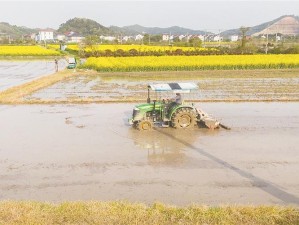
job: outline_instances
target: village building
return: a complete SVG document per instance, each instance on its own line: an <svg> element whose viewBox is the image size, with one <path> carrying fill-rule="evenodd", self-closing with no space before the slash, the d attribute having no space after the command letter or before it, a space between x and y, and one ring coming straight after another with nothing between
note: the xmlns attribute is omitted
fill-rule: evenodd
<svg viewBox="0 0 299 225"><path fill-rule="evenodd" d="M239 36L237 35L232 35L231 37L230 35L230 40L233 42L235 42L239 40Z"/></svg>
<svg viewBox="0 0 299 225"><path fill-rule="evenodd" d="M54 39L54 33L52 29L49 29L45 30L41 30L36 34L35 39L37 42L46 41L53 41Z"/></svg>
<svg viewBox="0 0 299 225"><path fill-rule="evenodd" d="M71 31L71 32L66 33L67 41L67 42L72 43L78 43L82 42L82 39L83 41L85 37L84 37L80 35L76 32Z"/></svg>

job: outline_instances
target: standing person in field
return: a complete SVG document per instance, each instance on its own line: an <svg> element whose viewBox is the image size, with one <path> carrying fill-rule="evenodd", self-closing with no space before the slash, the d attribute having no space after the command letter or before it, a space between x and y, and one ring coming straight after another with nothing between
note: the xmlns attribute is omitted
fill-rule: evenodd
<svg viewBox="0 0 299 225"><path fill-rule="evenodd" d="M58 61L55 57L55 71L58 72Z"/></svg>

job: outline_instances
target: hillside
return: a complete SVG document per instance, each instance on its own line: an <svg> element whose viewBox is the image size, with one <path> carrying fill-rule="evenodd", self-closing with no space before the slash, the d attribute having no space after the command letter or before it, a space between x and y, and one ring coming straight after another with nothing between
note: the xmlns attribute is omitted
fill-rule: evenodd
<svg viewBox="0 0 299 225"><path fill-rule="evenodd" d="M71 31L78 33L83 36L96 35L115 35L119 34L128 35L135 35L145 33L153 35L158 34L170 34L174 35L185 34L212 34L212 33L199 30L194 30L178 26L174 26L166 28L154 27L146 27L135 24L135 25L120 27L114 26L106 27L102 25L96 21L90 19L84 18L73 18L60 25L59 29L56 31L59 33L65 33ZM256 36L269 33L270 34L280 33L284 35L299 35L299 17L291 15L285 15L271 21L267 22L251 27L247 33L247 35L251 35ZM38 32L38 29L34 29L25 27L21 27L4 22L0 22L0 36L8 36L8 35L12 38L20 38L24 35ZM240 35L240 31L239 28L227 30L221 33L222 36L227 37L234 35Z"/></svg>
<svg viewBox="0 0 299 225"><path fill-rule="evenodd" d="M155 35L156 34L168 34L170 33L174 35L185 34L203 34L206 32L198 30L194 30L177 26L167 27L169 28L150 27L145 27L135 24L135 25L120 27L115 26L111 26L110 29L116 32L128 35L134 35L144 33Z"/></svg>
<svg viewBox="0 0 299 225"><path fill-rule="evenodd" d="M21 38L23 34L24 35L25 35L37 32L37 31L38 30L25 27L20 27L15 25L11 25L8 23L4 22L0 22L0 36L10 36L10 38Z"/></svg>
<svg viewBox="0 0 299 225"><path fill-rule="evenodd" d="M279 33L285 35L298 35L299 33L299 18L294 16L283 16L285 17L281 17L274 21L271 21L273 22L265 25L267 26L262 27L263 29L258 30L253 30L253 36L257 36L263 34L274 34Z"/></svg>
<svg viewBox="0 0 299 225"><path fill-rule="evenodd" d="M105 35L113 33L110 29L104 26L93 20L84 18L74 18L69 20L65 23L61 24L57 32L62 33L68 32L71 31L79 33L79 34L84 36L95 35Z"/></svg>
<svg viewBox="0 0 299 225"><path fill-rule="evenodd" d="M279 33L285 35L298 35L299 33L299 17L291 15L285 15L271 21L263 23L262 24L251 27L247 33L249 35L257 36L263 34L274 34ZM237 29L233 29L225 31L221 33L224 36L236 35L240 34L240 31L238 27Z"/></svg>

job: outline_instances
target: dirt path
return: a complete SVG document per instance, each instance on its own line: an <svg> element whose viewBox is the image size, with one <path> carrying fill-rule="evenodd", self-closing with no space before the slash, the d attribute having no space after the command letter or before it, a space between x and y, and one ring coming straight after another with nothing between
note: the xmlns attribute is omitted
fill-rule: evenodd
<svg viewBox="0 0 299 225"><path fill-rule="evenodd" d="M232 131L222 130L211 131L204 129L197 129L190 131L158 128L150 132L139 132L130 128L126 122L134 105L130 104L78 105L66 105L0 106L0 199L24 199L49 201L82 200L115 200L124 199L149 203L156 201L180 205L192 203L205 204L299 204L299 182L298 178L299 160L298 152L299 140L299 103L201 103L201 108L219 118L226 124L232 127Z"/></svg>

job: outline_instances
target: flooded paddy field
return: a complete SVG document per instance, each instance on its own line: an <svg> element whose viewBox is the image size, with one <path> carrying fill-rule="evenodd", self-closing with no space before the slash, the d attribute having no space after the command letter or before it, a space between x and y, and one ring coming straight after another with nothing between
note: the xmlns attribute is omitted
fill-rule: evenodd
<svg viewBox="0 0 299 225"><path fill-rule="evenodd" d="M42 76L51 74L55 73L55 68L54 60L41 60L21 61L0 60L0 92L8 88L28 82L29 82ZM67 64L65 60L59 60L58 66L60 70L65 68Z"/></svg>
<svg viewBox="0 0 299 225"><path fill-rule="evenodd" d="M299 103L199 103L199 107L211 114L233 129L228 131L223 129L211 130L196 128L192 130L180 130L158 127L148 132L140 132L131 128L127 122L135 104L48 105L22 105L16 106L0 105L0 199L35 200L59 202L69 200L125 200L149 203L156 201L172 204L183 205L192 203L205 204L292 204L299 205L299 181L298 177L299 163L299 138Z"/></svg>
<svg viewBox="0 0 299 225"><path fill-rule="evenodd" d="M199 88L192 96L188 95L184 99L211 101L299 101L299 74L297 70L287 70L279 72L264 70L258 71L188 71L183 72L127 73L99 73L90 75L83 72L50 86L33 93L25 97L24 101L32 102L52 101L56 102L89 101L140 101L146 99L148 84L171 82L194 82L198 84ZM162 98L164 96L157 96Z"/></svg>

